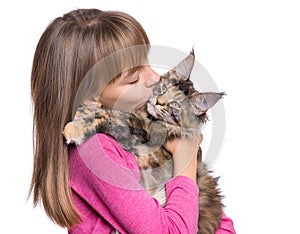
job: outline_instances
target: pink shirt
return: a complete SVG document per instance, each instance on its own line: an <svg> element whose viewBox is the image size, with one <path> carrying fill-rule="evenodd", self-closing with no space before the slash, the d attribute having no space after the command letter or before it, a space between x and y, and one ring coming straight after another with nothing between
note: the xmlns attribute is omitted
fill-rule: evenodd
<svg viewBox="0 0 300 234"><path fill-rule="evenodd" d="M139 183L140 176L139 169L133 156L122 148L113 138L103 134L96 134L80 146L76 147L72 146L69 151L70 167L70 183L72 191L73 199L82 219L82 223L69 230L69 234L100 234L112 233L115 229L122 233L139 234L154 233L158 234L173 233L197 233L198 207L198 195L199 191L195 182L189 178L184 176L177 176L168 181L166 185L167 203L164 207L161 207L157 200L151 197ZM232 221L223 214L221 227L216 234L235 234Z"/></svg>

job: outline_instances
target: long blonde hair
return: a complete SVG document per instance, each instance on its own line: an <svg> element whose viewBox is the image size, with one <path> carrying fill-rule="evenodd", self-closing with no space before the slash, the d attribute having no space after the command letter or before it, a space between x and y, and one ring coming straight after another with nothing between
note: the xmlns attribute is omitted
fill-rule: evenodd
<svg viewBox="0 0 300 234"><path fill-rule="evenodd" d="M122 12L108 11L102 11L95 9L79 9L70 12L52 21L41 36L36 49L33 62L31 78L31 94L34 108L33 131L34 159L34 166L29 195L32 194L35 207L41 201L48 216L60 226L69 228L81 222L79 213L73 203L69 181L69 171L68 148L64 141L62 133L64 127L72 118L72 104L79 86L85 75L93 65L106 56L117 51L131 46L149 44L149 40L142 26L132 17Z"/></svg>

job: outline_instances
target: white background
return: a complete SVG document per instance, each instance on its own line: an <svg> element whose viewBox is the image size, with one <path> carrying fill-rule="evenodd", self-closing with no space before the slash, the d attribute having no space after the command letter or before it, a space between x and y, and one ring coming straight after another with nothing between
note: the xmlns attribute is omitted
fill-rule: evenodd
<svg viewBox="0 0 300 234"><path fill-rule="evenodd" d="M31 139L32 115L30 96L30 74L33 55L38 40L48 23L56 17L76 8L98 8L104 10L119 10L127 12L141 22L148 34L152 44L168 46L188 52L194 44L198 61L206 68L221 90L225 90L228 95L224 100L226 115L226 136L221 154L213 169L217 175L221 175L220 183L225 196L226 214L233 219L237 233L241 234L266 233L298 233L300 201L299 180L299 122L300 36L300 11L299 2L290 0L282 1L253 0L249 1L220 0L202 1L110 1L68 1L64 0L40 1L6 1L1 3L0 25L1 31L0 55L1 63L1 152L0 175L1 184L0 215L1 230L5 229L4 233L29 233L58 234L67 232L51 223L41 208L32 209L31 201L26 200L32 169L32 143Z"/></svg>

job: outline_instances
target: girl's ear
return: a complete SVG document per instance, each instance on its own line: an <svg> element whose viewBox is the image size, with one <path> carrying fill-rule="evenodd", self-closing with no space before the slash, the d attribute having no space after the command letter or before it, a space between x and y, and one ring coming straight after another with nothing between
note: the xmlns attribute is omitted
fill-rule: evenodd
<svg viewBox="0 0 300 234"><path fill-rule="evenodd" d="M209 92L205 92L203 93L195 93L191 96L190 101L191 104L196 115L200 115L203 114L210 108L219 100L225 95L227 95L223 92L221 93Z"/></svg>
<svg viewBox="0 0 300 234"><path fill-rule="evenodd" d="M175 79L175 80L177 84L180 80L184 81L188 79L189 79L194 63L195 58L194 54L194 50L192 48L192 50L188 56L179 63L179 64L169 71L164 75L162 75L171 79Z"/></svg>

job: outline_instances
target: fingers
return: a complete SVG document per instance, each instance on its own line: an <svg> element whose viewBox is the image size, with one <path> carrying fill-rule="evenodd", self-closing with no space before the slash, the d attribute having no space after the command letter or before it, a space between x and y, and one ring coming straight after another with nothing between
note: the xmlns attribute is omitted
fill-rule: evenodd
<svg viewBox="0 0 300 234"><path fill-rule="evenodd" d="M178 138L171 141L167 141L164 145L166 149L174 155L176 154L179 148L185 146L184 148L186 149L187 147L189 150L189 151L193 149L195 151L197 151L199 147L203 140L203 134L200 134L198 138L199 139L192 139L184 138L182 139Z"/></svg>

